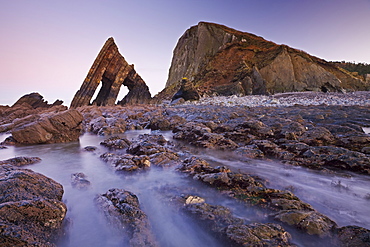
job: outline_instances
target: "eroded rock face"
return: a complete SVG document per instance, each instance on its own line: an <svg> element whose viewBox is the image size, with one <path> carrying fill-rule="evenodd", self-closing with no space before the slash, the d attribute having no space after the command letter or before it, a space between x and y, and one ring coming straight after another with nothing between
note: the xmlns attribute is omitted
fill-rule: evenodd
<svg viewBox="0 0 370 247"><path fill-rule="evenodd" d="M195 84L200 95L238 95L261 94L273 94L282 92L307 91L339 92L370 89L363 77L356 77L342 69L340 69L333 64L312 56L302 51L283 45L279 45L252 34L238 31L224 26L212 23L200 22L199 24L188 29L180 38L174 50L168 78L165 89L154 98L159 100L171 99L178 89L182 77L186 77Z"/></svg>
<svg viewBox="0 0 370 247"><path fill-rule="evenodd" d="M99 106L110 106L115 105L120 88L123 85L129 88L129 92L119 104L138 104L147 103L151 100L151 95L147 86L141 77L136 72L133 65L129 65L124 58L119 52L113 38L109 38L104 45L94 62L88 74L81 87L75 95L71 103L72 108L89 105L91 104ZM100 82L102 86L96 98L91 103L91 100Z"/></svg>
<svg viewBox="0 0 370 247"><path fill-rule="evenodd" d="M16 142L20 144L32 144L51 143L66 142L77 141L81 133L83 117L79 111L73 109L71 110L65 111L57 113L51 113L39 115L35 120L31 121L25 121L24 123L20 124L12 130L12 135Z"/></svg>
<svg viewBox="0 0 370 247"><path fill-rule="evenodd" d="M0 238L1 246L55 246L51 241L61 233L62 224L66 214L67 209L65 205L62 201L63 191L63 186L51 179L27 169L22 169L9 165L0 165L0 189L2 193L0 200L0 221L1 225Z"/></svg>

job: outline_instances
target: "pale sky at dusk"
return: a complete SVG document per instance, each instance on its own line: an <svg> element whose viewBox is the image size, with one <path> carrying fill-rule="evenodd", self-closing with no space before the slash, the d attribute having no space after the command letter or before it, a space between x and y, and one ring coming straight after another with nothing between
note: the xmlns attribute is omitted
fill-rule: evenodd
<svg viewBox="0 0 370 247"><path fill-rule="evenodd" d="M201 21L218 23L241 31L253 33L278 44L285 44L329 61L350 61L370 63L370 0L238 0L212 0L196 1L150 0L146 1L106 0L0 0L0 83L1 87L0 105L12 105L20 96L33 92L38 92L51 103L57 99L61 99L68 105L83 81L102 46L109 37L113 37L121 53L130 64L135 64L135 69L147 83L153 96L165 86L174 48L178 40L185 30ZM125 95L121 93L119 100Z"/></svg>

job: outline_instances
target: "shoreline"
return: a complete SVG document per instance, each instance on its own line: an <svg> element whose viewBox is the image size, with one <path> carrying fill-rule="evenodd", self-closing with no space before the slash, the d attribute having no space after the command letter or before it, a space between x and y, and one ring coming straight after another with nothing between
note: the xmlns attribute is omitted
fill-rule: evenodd
<svg viewBox="0 0 370 247"><path fill-rule="evenodd" d="M268 96L264 95L230 96L222 96L204 97L197 101L185 102L184 105L215 105L230 106L267 107L285 107L301 105L302 106L327 105L333 105L352 106L356 105L363 106L370 106L370 91L358 91L346 93L333 93L313 92L294 92L280 93Z"/></svg>

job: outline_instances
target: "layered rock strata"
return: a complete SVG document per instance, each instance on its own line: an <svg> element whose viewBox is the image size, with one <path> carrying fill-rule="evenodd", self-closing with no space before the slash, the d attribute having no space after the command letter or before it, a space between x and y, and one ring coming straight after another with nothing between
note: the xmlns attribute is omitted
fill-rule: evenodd
<svg viewBox="0 0 370 247"><path fill-rule="evenodd" d="M2 193L0 200L0 246L57 246L51 242L61 233L63 221L66 215L67 208L61 200L64 192L62 185L51 179L27 169L22 169L6 164L0 165L0 189Z"/></svg>
<svg viewBox="0 0 370 247"><path fill-rule="evenodd" d="M141 77L136 72L133 65L129 65L124 58L119 52L113 38L109 38L104 45L94 62L80 89L76 93L71 103L71 107L73 108L92 104L100 106L110 106L115 105L118 94L122 85L128 87L129 93L118 104L127 104L148 103L151 98L151 95L147 86ZM101 83L101 88L96 98L91 102L92 98L100 83Z"/></svg>
<svg viewBox="0 0 370 247"><path fill-rule="evenodd" d="M180 38L174 50L172 61L165 89L154 98L158 100L169 99L176 93L180 85L181 78L186 77L193 82L201 95L238 95L261 94L271 94L296 91L313 91L334 92L364 90L369 90L369 83L365 81L363 77L357 77L353 74L326 61L310 55L300 50L294 49L285 45L279 45L252 34L235 30L224 26L212 23L200 22L199 24L188 29Z"/></svg>
<svg viewBox="0 0 370 247"><path fill-rule="evenodd" d="M15 125L11 132L13 137L17 143L22 144L33 144L50 143L69 142L78 140L82 130L82 125L83 117L79 111L74 109L56 113L52 113L30 116L30 118L26 119L20 124Z"/></svg>

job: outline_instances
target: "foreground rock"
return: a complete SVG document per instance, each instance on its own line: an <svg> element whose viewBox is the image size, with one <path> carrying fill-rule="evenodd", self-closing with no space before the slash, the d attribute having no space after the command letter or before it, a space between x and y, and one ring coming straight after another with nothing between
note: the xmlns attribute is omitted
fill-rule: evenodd
<svg viewBox="0 0 370 247"><path fill-rule="evenodd" d="M16 142L20 144L33 144L50 143L69 142L78 140L82 130L82 124L83 116L76 110L62 111L64 112L36 115L32 117L32 121L25 121L20 124L17 124L15 128L14 127L12 131L12 135Z"/></svg>
<svg viewBox="0 0 370 247"><path fill-rule="evenodd" d="M225 207L217 205L211 205L206 203L198 197L195 201L193 196L188 196L186 200L184 207L185 212L189 213L197 220L201 222L203 226L205 226L213 232L218 235L219 238L222 238L232 246L296 246L290 243L291 236L280 225L271 223L266 224L262 223L244 224L244 220L233 216L229 209ZM192 197L192 201L188 199Z"/></svg>
<svg viewBox="0 0 370 247"><path fill-rule="evenodd" d="M104 213L111 224L119 229L126 229L123 233L128 239L129 245L134 247L149 246L158 246L151 231L151 230L147 216L140 208L139 201L136 195L128 191L120 189L111 189L104 194L98 196L94 199L97 205Z"/></svg>
<svg viewBox="0 0 370 247"><path fill-rule="evenodd" d="M63 191L63 186L51 179L27 169L22 169L9 165L0 165L0 191L2 191L2 196L0 199L0 242L1 246L55 246L52 242L61 234L62 224L66 214L67 209L65 205L62 201Z"/></svg>

